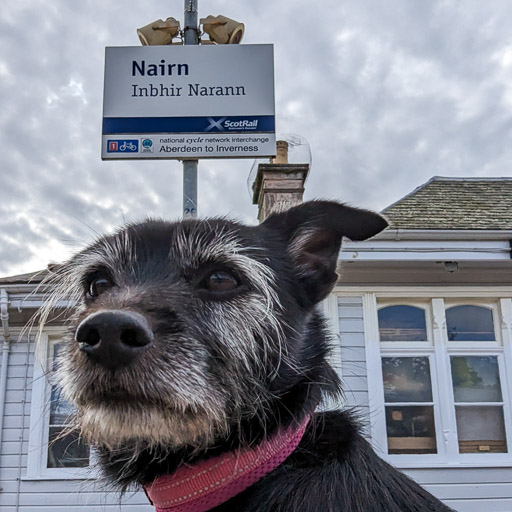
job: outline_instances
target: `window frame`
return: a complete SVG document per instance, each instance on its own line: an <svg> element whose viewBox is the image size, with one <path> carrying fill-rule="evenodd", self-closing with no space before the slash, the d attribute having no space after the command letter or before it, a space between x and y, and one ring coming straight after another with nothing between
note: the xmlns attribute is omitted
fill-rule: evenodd
<svg viewBox="0 0 512 512"><path fill-rule="evenodd" d="M447 289L403 290L398 291L382 287L379 291L356 292L337 289L335 293L341 296L356 294L363 297L368 384L368 391L371 398L370 427L370 442L383 458L401 468L449 467L512 467L512 430L511 391L512 377L508 375L512 369L512 300L510 290L503 293L469 289L451 290ZM432 352L431 370L434 404L434 417L438 454L388 454L383 377L380 358L390 356L401 357L425 355ZM450 355L497 355L503 396L503 411L508 453L489 453L459 454L457 430L450 361ZM427 318L427 333L432 332L432 343L430 350L426 347L412 346L413 342L399 348L398 342L380 342L377 311L383 307L397 304L426 307L431 310L431 316ZM445 307L467 304L492 308L496 342L447 342ZM389 349L390 344L396 345L396 350ZM442 401L440 395L441 390L443 394Z"/></svg>
<svg viewBox="0 0 512 512"><path fill-rule="evenodd" d="M388 457L405 457L409 458L416 457L420 455L425 458L435 460L434 457L438 457L440 444L442 440L440 433L439 415L435 413L439 402L438 390L434 383L437 377L434 356L433 348L429 351L422 349L417 351L405 353L398 349L381 352L380 358L389 357L427 357L429 361L432 397L432 402L395 402L397 403L386 402L384 397L384 414L385 450ZM427 405L433 408L435 432L436 446L438 453L434 454L388 454L388 442L386 421L385 410L386 406L395 405L399 406L403 404L406 406L421 405ZM382 362L381 367L382 388L384 391L384 384L382 370Z"/></svg>
<svg viewBox="0 0 512 512"><path fill-rule="evenodd" d="M396 461L411 461L420 454L389 454L385 411L386 403L384 393L384 384L382 370L382 357L429 357L430 375L433 403L434 423L436 434L436 446L438 454L421 454L422 460L429 462L435 462L439 456L439 451L442 441L439 414L435 412L439 407L438 386L434 385L437 380L437 367L435 355L435 349L432 325L433 316L428 299L421 300L420 298L408 299L402 298L389 299L376 303L377 346L379 351L378 363L379 369L377 376L382 393L383 403L383 412L378 419L380 432L380 448L393 463L398 465ZM412 306L424 310L427 336L427 341L421 342L414 341L404 342L380 341L380 333L378 319L378 311L386 307L399 305Z"/></svg>
<svg viewBox="0 0 512 512"><path fill-rule="evenodd" d="M49 356L50 345L61 341L65 330L61 327L46 327L39 337L35 347L30 414L30 424L27 463L27 480L84 480L98 477L97 472L94 468L94 450L90 451L89 465L85 467L69 468L47 468L49 436L51 383L48 374L53 364L53 357Z"/></svg>
<svg viewBox="0 0 512 512"><path fill-rule="evenodd" d="M455 441L457 444L457 454L463 462L465 460L470 462L485 457L489 458L491 456L497 460L502 459L507 459L512 461L512 418L510 406L510 401L511 395L505 378L506 366L505 362L504 351L496 348L492 348L485 350L478 347L472 350L468 349L459 349L455 350L451 349L448 353L449 363L449 367L451 371L451 356L488 356L497 358L502 398L502 403L496 402L468 402L460 406L477 406L481 404L486 407L497 406L503 407L504 426L506 435L507 453L468 453L464 454L458 452L458 440L455 407L462 402L455 402L454 393L451 378L449 391L451 404L453 405L451 419L455 427Z"/></svg>

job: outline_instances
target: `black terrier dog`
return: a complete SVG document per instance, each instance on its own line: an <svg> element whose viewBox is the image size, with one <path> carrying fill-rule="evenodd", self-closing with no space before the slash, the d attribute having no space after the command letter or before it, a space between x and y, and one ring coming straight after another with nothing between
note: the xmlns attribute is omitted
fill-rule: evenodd
<svg viewBox="0 0 512 512"><path fill-rule="evenodd" d="M128 226L114 235L103 237L56 270L50 284L54 291L41 315L49 315L56 300L66 297L76 303L60 370L64 393L77 407L77 421L83 436L97 447L103 472L123 490L132 484L141 484L158 511L277 512L367 512L448 511L446 506L377 456L359 432L357 423L349 412L314 413L321 400L341 393L338 378L327 362L329 338L317 304L327 296L338 279L335 270L342 237L362 241L380 232L388 224L379 215L333 202L312 201L271 216L259 226L248 226L222 219L190 220L174 223L152 220Z"/></svg>

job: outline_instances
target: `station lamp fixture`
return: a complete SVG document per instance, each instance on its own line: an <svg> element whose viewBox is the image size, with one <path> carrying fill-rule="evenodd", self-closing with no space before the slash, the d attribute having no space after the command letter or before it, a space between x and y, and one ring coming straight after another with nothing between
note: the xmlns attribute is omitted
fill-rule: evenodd
<svg viewBox="0 0 512 512"><path fill-rule="evenodd" d="M203 30L209 35L210 41L216 44L238 44L241 42L245 29L244 24L221 15L215 17L210 15L206 18L200 19L200 24L203 25Z"/></svg>
<svg viewBox="0 0 512 512"><path fill-rule="evenodd" d="M200 23L203 27L204 33L208 34L210 40L201 40L201 44L240 44L245 30L244 24L221 15L217 16L210 15L206 18L200 19ZM180 29L180 22L170 16L164 21L160 19L153 22L141 28L137 29L138 36L143 46L182 44L180 43L173 43L173 39L182 36Z"/></svg>
<svg viewBox="0 0 512 512"><path fill-rule="evenodd" d="M164 21L160 19L153 22L141 28L137 29L137 33L143 46L164 45L172 44L172 40L180 34L180 23L171 16Z"/></svg>

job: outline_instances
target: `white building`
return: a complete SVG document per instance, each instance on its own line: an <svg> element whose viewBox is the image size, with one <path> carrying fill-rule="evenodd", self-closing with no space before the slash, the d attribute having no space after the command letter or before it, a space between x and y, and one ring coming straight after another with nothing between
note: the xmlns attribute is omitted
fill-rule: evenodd
<svg viewBox="0 0 512 512"><path fill-rule="evenodd" d="M340 282L324 305L337 341L332 360L345 385L345 407L356 407L365 423L366 433L377 451L455 509L464 512L512 512L512 266L510 241L512 237L512 179L457 179L436 177L384 211L391 227L370 241L353 243L345 240L340 255ZM31 274L0 279L2 326L0 340L3 344L0 379L0 511L5 512L115 512L144 512L153 510L142 493L126 496L121 502L118 495L105 489L90 466L94 456L75 433L65 433L64 424L70 406L59 400L58 385L50 375L63 331L63 320L57 317L45 330L42 342L35 346L35 333L18 335L43 298L34 291L42 275ZM301 190L307 169L292 166L288 169ZM286 164L281 164L280 173L287 170Z"/></svg>
<svg viewBox="0 0 512 512"><path fill-rule="evenodd" d="M338 320L332 325L339 330L341 371L346 391L346 405L358 407L367 423L368 434L374 447L385 459L400 468L453 508L462 512L512 512L512 268L511 251L512 229L512 179L469 179L435 177L383 211L391 226L371 241L343 244L340 260L341 279L329 301L330 316Z"/></svg>

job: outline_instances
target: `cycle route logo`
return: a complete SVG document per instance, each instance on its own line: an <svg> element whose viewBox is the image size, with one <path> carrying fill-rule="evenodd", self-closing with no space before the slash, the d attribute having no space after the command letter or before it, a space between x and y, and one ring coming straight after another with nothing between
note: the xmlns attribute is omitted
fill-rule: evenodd
<svg viewBox="0 0 512 512"><path fill-rule="evenodd" d="M153 140L148 138L146 138L141 140L141 152L144 153L153 153L154 146L153 144Z"/></svg>
<svg viewBox="0 0 512 512"><path fill-rule="evenodd" d="M131 140L107 140L107 153L133 153L138 152L139 148L139 140L135 139Z"/></svg>

